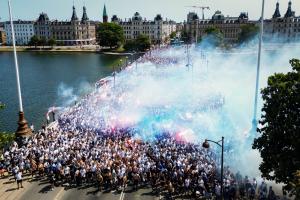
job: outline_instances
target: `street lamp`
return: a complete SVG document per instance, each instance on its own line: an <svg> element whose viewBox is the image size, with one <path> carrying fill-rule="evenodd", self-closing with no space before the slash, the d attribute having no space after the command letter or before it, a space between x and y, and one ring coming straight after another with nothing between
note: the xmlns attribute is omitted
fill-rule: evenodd
<svg viewBox="0 0 300 200"><path fill-rule="evenodd" d="M12 15L11 6L10 0L8 0L9 13L11 29L13 46L14 55L14 59L16 74L17 87L19 106L19 118L17 131L15 132L16 138L16 139L21 146L23 144L28 140L26 139L32 135L32 131L31 130L28 126L28 124L25 118L23 108L22 98L20 82L19 74L19 70L17 57L16 48L15 34L14 30L13 19Z"/></svg>
<svg viewBox="0 0 300 200"><path fill-rule="evenodd" d="M217 141L214 141L206 139L204 143L203 142L202 147L208 149L210 146L209 142L212 142L216 144L220 147L222 148L221 161L221 199L223 199L224 195L223 180L223 170L224 154L224 138L223 135L221 140L216 142Z"/></svg>
<svg viewBox="0 0 300 200"><path fill-rule="evenodd" d="M126 56L126 68L128 65L128 56Z"/></svg>

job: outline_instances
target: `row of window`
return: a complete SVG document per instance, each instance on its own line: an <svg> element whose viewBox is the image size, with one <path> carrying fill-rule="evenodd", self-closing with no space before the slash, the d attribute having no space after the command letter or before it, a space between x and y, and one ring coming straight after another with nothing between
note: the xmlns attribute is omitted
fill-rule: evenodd
<svg viewBox="0 0 300 200"><path fill-rule="evenodd" d="M292 31L284 29L280 29L276 30L274 28L273 33L276 32L281 32L285 33L289 32L289 33ZM300 28L296 29L294 29L294 32L300 32Z"/></svg>
<svg viewBox="0 0 300 200"><path fill-rule="evenodd" d="M32 29L18 29L18 28L13 31L18 32L29 32L27 31L31 32L34 30ZM7 34L8 33L12 31L10 29L6 29Z"/></svg>
<svg viewBox="0 0 300 200"><path fill-rule="evenodd" d="M15 36L32 36L35 34L33 33L15 33ZM7 35L9 36L13 34L9 33Z"/></svg>
<svg viewBox="0 0 300 200"><path fill-rule="evenodd" d="M142 26L144 27L136 27L126 26L121 27L125 30L128 30L135 29L133 30L138 29L146 29L147 30L152 29L155 27L144 26L146 27ZM160 29L160 26L157 26L157 29Z"/></svg>

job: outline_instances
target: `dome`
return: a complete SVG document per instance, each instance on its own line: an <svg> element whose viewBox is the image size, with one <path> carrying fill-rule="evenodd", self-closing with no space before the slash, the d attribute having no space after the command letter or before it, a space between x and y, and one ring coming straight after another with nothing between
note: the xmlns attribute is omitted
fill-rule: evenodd
<svg viewBox="0 0 300 200"><path fill-rule="evenodd" d="M157 14L155 18L153 19L156 21L161 21L162 19L162 18L161 14Z"/></svg>
<svg viewBox="0 0 300 200"><path fill-rule="evenodd" d="M139 13L140 12L136 12L132 18L132 20L142 20L142 18Z"/></svg>
<svg viewBox="0 0 300 200"><path fill-rule="evenodd" d="M224 20L225 18L223 14L222 15L221 11L216 11L214 15L212 17L213 20Z"/></svg>

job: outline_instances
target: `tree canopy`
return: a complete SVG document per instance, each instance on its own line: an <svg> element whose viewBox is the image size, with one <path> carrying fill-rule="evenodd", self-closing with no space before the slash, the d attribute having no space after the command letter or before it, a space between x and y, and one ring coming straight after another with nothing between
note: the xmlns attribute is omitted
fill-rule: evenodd
<svg viewBox="0 0 300 200"><path fill-rule="evenodd" d="M177 33L175 32L177 31L173 31L170 35L170 37L171 39L176 38Z"/></svg>
<svg viewBox="0 0 300 200"><path fill-rule="evenodd" d="M32 36L29 42L30 47L31 46L33 46L37 47L39 45L40 41L40 39L35 35L33 36Z"/></svg>
<svg viewBox="0 0 300 200"><path fill-rule="evenodd" d="M297 190L299 195L299 188L296 189L294 184L297 172L298 170L298 177L299 179L300 162L300 158L299 154L300 150L300 81L300 60L294 59L289 62L294 70L285 74L281 73L272 75L268 79L268 84L266 88L262 89L262 97L264 102L261 119L259 123L261 127L257 129L260 134L258 138L254 140L253 149L258 149L263 160L259 168L262 173L262 176L267 178L269 180L274 180L286 184L285 188L286 190L295 194Z"/></svg>
<svg viewBox="0 0 300 200"><path fill-rule="evenodd" d="M124 39L124 33L122 28L120 25L113 23L100 23L99 26L97 30L98 40L97 42L102 46L110 47L110 48L123 45Z"/></svg>
<svg viewBox="0 0 300 200"><path fill-rule="evenodd" d="M134 51L132 50L139 51L144 51L150 48L151 46L151 42L148 36L142 34L140 35L134 40L130 40L125 43L124 48L128 51Z"/></svg>
<svg viewBox="0 0 300 200"><path fill-rule="evenodd" d="M203 37L203 40L207 41L210 45L217 46L221 46L219 45L223 44L224 36L224 34L220 31L221 30L215 27L210 27L205 30L206 36Z"/></svg>
<svg viewBox="0 0 300 200"><path fill-rule="evenodd" d="M190 34L187 34L189 33L183 30L181 33L181 39L186 43L187 43L191 41L191 37Z"/></svg>
<svg viewBox="0 0 300 200"><path fill-rule="evenodd" d="M259 31L259 27L254 24L245 24L247 25L242 25L241 28L241 34L240 32L239 37L238 39L239 43L249 42L251 40L257 35Z"/></svg>
<svg viewBox="0 0 300 200"><path fill-rule="evenodd" d="M16 136L12 133L0 132L0 152L2 152L2 149L10 144L14 141L15 137ZM4 104L0 102L0 111L5 108L5 105Z"/></svg>

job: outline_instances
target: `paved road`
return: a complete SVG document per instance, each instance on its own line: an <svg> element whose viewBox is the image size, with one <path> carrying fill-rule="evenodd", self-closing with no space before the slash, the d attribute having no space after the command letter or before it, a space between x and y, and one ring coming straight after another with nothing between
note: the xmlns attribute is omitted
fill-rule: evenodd
<svg viewBox="0 0 300 200"><path fill-rule="evenodd" d="M109 192L105 191L101 192L97 191L97 188L92 187L84 188L84 187L66 190L56 197L59 199L68 200L81 199L94 200L98 199L109 200L141 200L139 199L148 200L156 200L160 199L154 195L152 195L151 190L151 188L143 188L133 192L131 187L130 186L125 189L125 191L111 191Z"/></svg>
<svg viewBox="0 0 300 200"><path fill-rule="evenodd" d="M98 199L105 200L141 200L139 199L148 200L158 200L160 196L153 195L151 192L151 188L146 187L142 188L137 191L133 191L131 186L129 186L123 191L112 191L108 192L104 191L100 192L95 187L91 186L83 186L78 188L62 187L56 187L52 192L48 180L41 180L33 179L29 176L24 177L24 178L23 184L24 188L17 189L17 185L14 179L10 178L0 179L0 199L7 200L65 200L83 199L90 200L94 200Z"/></svg>

